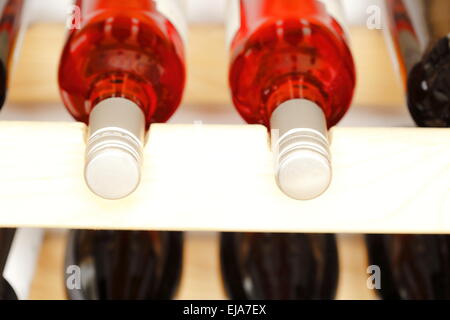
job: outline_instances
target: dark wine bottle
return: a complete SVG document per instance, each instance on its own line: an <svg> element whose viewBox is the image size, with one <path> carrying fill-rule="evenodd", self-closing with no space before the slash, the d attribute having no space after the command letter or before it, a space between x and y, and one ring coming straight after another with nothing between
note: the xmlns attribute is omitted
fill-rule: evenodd
<svg viewBox="0 0 450 320"><path fill-rule="evenodd" d="M2 277L0 279L0 300L18 300L18 298L14 290L8 282L7 280Z"/></svg>
<svg viewBox="0 0 450 320"><path fill-rule="evenodd" d="M67 296L73 300L148 300L171 299L175 295L181 276L183 252L183 233L178 232L110 231L71 230L66 251L66 272L70 266L79 266L81 287L67 285ZM67 274L67 278L74 275Z"/></svg>
<svg viewBox="0 0 450 320"><path fill-rule="evenodd" d="M425 1L417 0L385 0L388 25L387 39L395 54L393 61L399 70L407 93L407 104L412 117L418 126L425 127L450 127L450 121L450 46L450 10L450 0L429 0Z"/></svg>
<svg viewBox="0 0 450 320"><path fill-rule="evenodd" d="M425 54L422 60L414 66L409 74L408 81L408 92L407 96L408 106L410 112L417 125L423 127L450 127L450 34L440 39L429 52Z"/></svg>
<svg viewBox="0 0 450 320"><path fill-rule="evenodd" d="M0 229L0 300L17 300L18 298L12 287L4 277L3 274L6 263L14 237L16 229Z"/></svg>
<svg viewBox="0 0 450 320"><path fill-rule="evenodd" d="M368 252L368 261L369 265L375 265L379 267L381 272L381 287L377 290L377 294L384 299L389 300L399 300L400 296L398 290L395 285L392 269L391 269L387 251L386 245L389 246L389 235L381 235L375 234L373 235L365 235L365 240Z"/></svg>
<svg viewBox="0 0 450 320"><path fill-rule="evenodd" d="M227 293L231 299L244 300L299 300L322 299L333 299L336 293L339 269L336 241L334 235L324 234L285 234L263 233L221 233L221 267L223 280Z"/></svg>
<svg viewBox="0 0 450 320"><path fill-rule="evenodd" d="M16 42L21 26L21 22L23 14L24 0L0 0L0 108L2 107L6 99L10 65L15 51Z"/></svg>
<svg viewBox="0 0 450 320"><path fill-rule="evenodd" d="M427 300L433 300L450 299L450 275L448 271L450 267L450 237L445 235L419 235L405 234L403 235L370 235L366 237L369 250L369 260L371 264L378 265L381 271L381 290L378 291L379 295L384 299Z"/></svg>

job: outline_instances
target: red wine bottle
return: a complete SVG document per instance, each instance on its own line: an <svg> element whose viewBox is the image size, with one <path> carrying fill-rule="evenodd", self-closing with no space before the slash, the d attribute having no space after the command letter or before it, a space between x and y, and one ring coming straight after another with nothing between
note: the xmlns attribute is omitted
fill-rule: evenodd
<svg viewBox="0 0 450 320"><path fill-rule="evenodd" d="M142 152L145 133L151 123L167 121L181 102L185 81L184 42L183 17L176 0L129 0L125 1L109 0L78 0L77 4L80 8L82 21L81 28L72 30L63 51L59 71L59 84L62 98L67 108L76 120L89 124L89 134L86 150L85 181L93 192L106 199L118 199L127 196L137 188L141 174Z"/></svg>
<svg viewBox="0 0 450 320"><path fill-rule="evenodd" d="M14 290L9 283L4 277L3 275L8 256L10 251L11 245L13 241L16 230L14 229L0 229L0 300L18 300L17 296Z"/></svg>
<svg viewBox="0 0 450 320"><path fill-rule="evenodd" d="M383 299L427 300L435 300L450 299L450 275L448 271L450 267L450 237L445 235L415 235L409 234L397 235L371 235L366 238L369 245L369 260L371 264L379 266L381 271L381 290L378 292Z"/></svg>
<svg viewBox="0 0 450 320"><path fill-rule="evenodd" d="M331 170L329 144L327 129L335 125L343 117L350 105L355 87L355 71L352 57L343 28L326 10L325 6L321 1L315 0L294 1L290 0L236 0L231 2L230 17L228 25L231 53L229 80L234 104L241 115L250 124L262 124L271 129L278 130L279 137L271 136L277 153L276 174L278 185L284 193L293 198L305 200L317 197L327 189L331 179Z"/></svg>
<svg viewBox="0 0 450 320"><path fill-rule="evenodd" d="M0 3L0 108L2 107L6 99L9 77L15 51L17 39L22 25L23 10L25 5L24 0L1 0Z"/></svg>
<svg viewBox="0 0 450 320"><path fill-rule="evenodd" d="M67 286L67 294L70 299L77 300L148 300L171 299L175 295L181 276L183 252L183 234L179 232L108 231L71 230L67 247L65 265L67 271L70 266L79 266L81 279L77 279L82 287L72 286ZM74 276L69 273L67 277Z"/></svg>
<svg viewBox="0 0 450 320"><path fill-rule="evenodd" d="M339 269L336 243L334 235L320 234L285 234L263 233L221 233L221 267L224 284L230 298L240 300L263 300L334 299L336 292Z"/></svg>

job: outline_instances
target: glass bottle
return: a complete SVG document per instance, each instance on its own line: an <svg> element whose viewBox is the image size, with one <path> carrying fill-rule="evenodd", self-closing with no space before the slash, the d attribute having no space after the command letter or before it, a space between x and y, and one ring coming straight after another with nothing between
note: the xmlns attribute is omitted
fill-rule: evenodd
<svg viewBox="0 0 450 320"><path fill-rule="evenodd" d="M327 234L285 234L263 233L221 233L221 267L223 280L227 293L231 299L244 300L322 300L333 299L336 293L339 271L338 256L335 236Z"/></svg>
<svg viewBox="0 0 450 320"><path fill-rule="evenodd" d="M130 0L126 1L106 0L79 0L75 3L80 7L81 25L71 31L62 55L59 70L59 84L62 98L67 108L74 118L89 125L86 153L85 178L88 185L93 192L106 199L116 199L125 197L135 190L140 181L144 136L151 123L167 121L181 102L186 76L184 57L184 20L179 2L175 0Z"/></svg>
<svg viewBox="0 0 450 320"><path fill-rule="evenodd" d="M353 61L344 30L340 25L327 11L322 1L312 0L295 1L289 0L236 0L231 2L228 29L231 57L229 79L234 105L245 120L252 124L261 124L278 132L278 137L272 134L272 143L277 151L276 170L277 183L283 192L292 198L305 200L317 197L327 189L331 179L331 167L328 134L327 130L336 124L343 117L350 105L355 87L355 71Z"/></svg>
<svg viewBox="0 0 450 320"><path fill-rule="evenodd" d="M25 0L1 0L0 3L0 108L2 107L6 99L8 88L8 81L13 61L18 38L22 27L23 27L23 15L25 4Z"/></svg>
<svg viewBox="0 0 450 320"><path fill-rule="evenodd" d="M146 300L171 299L175 295L181 276L183 253L183 233L177 232L129 231L105 231L71 230L69 236L66 252L65 269L70 271L67 275L66 281L68 297L73 300ZM77 279L78 274L82 279ZM79 268L79 272L74 267Z"/></svg>

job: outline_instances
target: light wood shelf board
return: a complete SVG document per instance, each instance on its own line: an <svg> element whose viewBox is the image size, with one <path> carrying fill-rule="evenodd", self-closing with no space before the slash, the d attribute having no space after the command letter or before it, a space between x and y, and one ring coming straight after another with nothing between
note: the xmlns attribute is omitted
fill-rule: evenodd
<svg viewBox="0 0 450 320"><path fill-rule="evenodd" d="M102 200L89 191L83 179L85 125L77 123L36 123L0 122L0 147L3 151L0 160L0 200L2 207L0 214L0 225L55 228L132 229L205 231L330 232L357 233L450 233L450 129L395 128L336 128L332 130L333 180L329 190L317 199L309 201L298 201L288 198L278 189L273 176L272 154L269 147L267 130L261 126L239 125L177 125L157 124L152 126L144 154L145 160L141 184L136 192L127 198L119 201Z"/></svg>

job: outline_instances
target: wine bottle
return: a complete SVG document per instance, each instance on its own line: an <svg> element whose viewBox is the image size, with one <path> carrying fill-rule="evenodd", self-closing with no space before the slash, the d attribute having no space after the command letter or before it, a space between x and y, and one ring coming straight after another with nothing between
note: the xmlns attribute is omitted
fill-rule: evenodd
<svg viewBox="0 0 450 320"><path fill-rule="evenodd" d="M66 275L66 291L69 298L75 300L131 300L170 299L175 295L181 275L183 252L183 233L177 232L110 231L70 230L65 262L66 272L71 271L70 267L79 267L79 274L73 274L69 272ZM72 279L71 277L79 275L81 279Z"/></svg>
<svg viewBox="0 0 450 320"><path fill-rule="evenodd" d="M9 283L3 276L4 270L14 236L16 229L0 229L0 300L18 300L17 296L14 290Z"/></svg>
<svg viewBox="0 0 450 320"><path fill-rule="evenodd" d="M24 0L1 0L0 3L0 108L2 107L6 99L10 70L14 56L17 40L21 29L24 6L25 6Z"/></svg>
<svg viewBox="0 0 450 320"><path fill-rule="evenodd" d="M180 103L185 84L184 39L185 32L182 12L178 0L130 0L126 1L106 0L78 0L76 4L80 7L82 24L79 29L75 28L71 31L62 55L59 71L59 83L62 98L67 108L76 120L90 124L86 150L85 179L92 192L106 199L120 199L132 193L140 182L144 135L150 124L156 122L165 122L173 114Z"/></svg>
<svg viewBox="0 0 450 320"><path fill-rule="evenodd" d="M393 53L394 66L398 68L405 88L408 107L411 115L418 126L425 127L450 127L450 91L449 87L450 79L449 73L450 67L450 21L448 14L450 7L450 2L446 0L431 0L427 1L415 0L385 0L388 25L386 36L387 42Z"/></svg>
<svg viewBox="0 0 450 320"><path fill-rule="evenodd" d="M26 228L18 229L0 229L0 299L24 300L29 299L32 280L33 280L36 266L39 255L44 233L42 229Z"/></svg>
<svg viewBox="0 0 450 320"><path fill-rule="evenodd" d="M355 71L353 61L344 30L336 20L327 13L325 5L321 1L313 0L294 1L288 0L233 0L230 4L228 27L229 41L231 48L231 58L229 78L233 102L240 114L248 123L264 125L272 130L278 130L278 137L272 134L272 141L276 154L276 180L281 190L290 197L303 200L315 198L327 189L331 179L331 168L328 133L327 129L335 125L343 117L350 105L355 87Z"/></svg>
<svg viewBox="0 0 450 320"><path fill-rule="evenodd" d="M22 16L22 10L24 5L23 0L2 0L0 3L0 109L4 105L7 95L8 73L10 62L12 59L16 40L19 33L20 23ZM3 276L3 272L16 229L0 229L0 300L17 300L17 296L10 284Z"/></svg>
<svg viewBox="0 0 450 320"><path fill-rule="evenodd" d="M418 36L411 17L403 0L385 0L386 19L388 26L385 30L385 38L391 53L393 63L397 70L401 78L402 85L406 85L408 74L414 65L420 60L422 49Z"/></svg>
<svg viewBox="0 0 450 320"><path fill-rule="evenodd" d="M433 0L423 1L385 0L388 25L387 41L394 49L394 64L400 66L399 71L405 87L409 110L418 126L435 127L449 126L448 118L450 93L449 84L450 59L449 40L447 36L439 40L445 27L449 25L448 15L444 8L450 8L448 1ZM384 299L450 299L450 278L446 274L450 261L450 236L442 235L420 235L408 234L394 235L366 235L366 240L370 265L379 265L381 272L381 288L377 293ZM435 12L438 7L442 13L430 16L430 12ZM442 19L442 15L448 17Z"/></svg>
<svg viewBox="0 0 450 320"><path fill-rule="evenodd" d="M370 263L379 266L381 271L382 288L379 293L382 298L387 299L426 300L435 300L450 299L450 276L448 272L450 265L450 237L446 235L431 235L395 234L393 235L370 235L367 239L372 246L369 256ZM383 281L384 276L388 279Z"/></svg>
<svg viewBox="0 0 450 320"><path fill-rule="evenodd" d="M408 87L407 98L408 107L411 115L419 127L450 127L450 33L435 43L435 44L412 69L409 75L407 86Z"/></svg>
<svg viewBox="0 0 450 320"><path fill-rule="evenodd" d="M335 236L326 234L284 234L262 233L221 233L221 267L224 284L227 292L231 299L244 300L266 300L331 299L335 297L338 279L338 257Z"/></svg>
<svg viewBox="0 0 450 320"><path fill-rule="evenodd" d="M389 241L385 241L391 236L387 235L375 234L371 234L369 235L365 235L365 239L368 255L368 261L369 265L374 266L379 266L381 273L380 283L381 287L377 289L377 294L381 297L386 300L396 300L400 299L400 294L398 289L395 284L395 280L389 259L386 246L389 246Z"/></svg>

